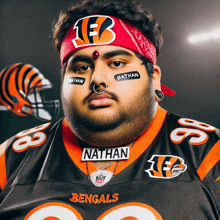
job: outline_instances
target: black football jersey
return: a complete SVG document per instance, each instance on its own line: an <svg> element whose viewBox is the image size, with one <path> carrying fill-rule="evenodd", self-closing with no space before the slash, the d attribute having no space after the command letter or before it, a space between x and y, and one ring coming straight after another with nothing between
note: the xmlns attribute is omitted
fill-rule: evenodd
<svg viewBox="0 0 220 220"><path fill-rule="evenodd" d="M65 118L55 122L45 124L19 133L10 139L0 149L1 153L0 162L0 184L1 188L0 201L0 219L5 220L114 220L211 220L220 220L220 131L214 127L188 118L183 118L167 112L158 106L157 113L151 125L142 136L138 138L129 151L129 158L116 161L107 170L97 170L92 161L100 152L104 154L105 149L100 150L94 149L86 152L89 161L82 161L83 151L79 144L79 140L70 129ZM107 153L113 161L127 152L117 148L108 149Z"/></svg>

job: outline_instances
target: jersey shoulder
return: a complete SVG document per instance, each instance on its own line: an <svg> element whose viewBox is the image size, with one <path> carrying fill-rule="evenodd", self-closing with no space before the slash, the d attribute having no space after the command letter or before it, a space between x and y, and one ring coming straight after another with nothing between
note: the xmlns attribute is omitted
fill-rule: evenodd
<svg viewBox="0 0 220 220"><path fill-rule="evenodd" d="M219 140L220 138L220 130L217 128L213 126L203 122L193 119L185 117L183 117L170 113L168 113L167 120L167 126L170 131L170 137L171 141L175 144L179 144L187 140L189 144L194 145L213 144Z"/></svg>
<svg viewBox="0 0 220 220"><path fill-rule="evenodd" d="M220 163L220 130L213 126L203 122L196 120L188 118L182 117L169 113L167 118L167 127L169 127L169 131L170 139L173 145L178 147L176 148L181 148L186 156L189 155L190 158L194 158L195 168L197 169L197 173L199 177L202 181L207 179L213 182L220 178L220 173L219 167Z"/></svg>
<svg viewBox="0 0 220 220"><path fill-rule="evenodd" d="M20 132L10 138L0 145L0 188L3 190L8 180L15 170L20 166L22 166L22 163L25 163L25 157L26 159L31 152L32 152L40 146L43 146L46 141L52 138L53 138L54 132L57 128L60 123L61 120L54 122L50 122L31 128Z"/></svg>

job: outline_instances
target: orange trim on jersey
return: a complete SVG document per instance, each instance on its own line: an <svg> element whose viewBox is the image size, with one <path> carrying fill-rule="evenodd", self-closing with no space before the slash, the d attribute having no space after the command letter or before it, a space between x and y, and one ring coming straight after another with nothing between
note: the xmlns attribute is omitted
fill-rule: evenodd
<svg viewBox="0 0 220 220"><path fill-rule="evenodd" d="M220 176L214 181L216 182L220 180Z"/></svg>
<svg viewBox="0 0 220 220"><path fill-rule="evenodd" d="M60 211L66 215L64 216L67 216L66 212L70 212L74 213L75 216L79 220L83 220L82 216L80 214L76 209L69 205L64 203L58 202L49 202L38 206L33 209L25 216L24 220L33 219L35 218L32 216L36 216L41 218L38 219L42 219L41 217L43 217L43 219L51 219L61 219L56 217L57 212L61 212ZM56 212L52 214L55 216L51 216L51 212L55 212L48 209L51 207L56 207L55 211ZM60 209L63 208L65 209ZM37 215L35 214L38 213ZM50 216L45 216L48 215ZM74 217L73 215L72 217ZM50 213L47 213L48 212Z"/></svg>
<svg viewBox="0 0 220 220"><path fill-rule="evenodd" d="M5 150L7 145L7 141L4 142L4 143L0 145L0 188L3 190L7 182L6 168L5 161Z"/></svg>
<svg viewBox="0 0 220 220"><path fill-rule="evenodd" d="M140 157L153 141L160 130L165 118L167 113L165 110L158 106L157 112L155 117L151 124L145 133L139 138L137 140L130 150L130 156L128 160L120 161L117 166L117 162L114 162L112 166L108 169L106 170L113 172L116 166L118 167L117 168L115 172L115 176L131 164L139 157ZM88 173L86 162L82 162L81 160L82 154L82 149L79 145L77 138L71 130L67 122L66 117L63 121L62 126L62 132L64 144L69 155L75 164L87 175ZM90 174L98 170L92 162L88 162L88 166L89 172Z"/></svg>
<svg viewBox="0 0 220 220"><path fill-rule="evenodd" d="M81 161L82 153L82 149L79 145L78 140L74 133L71 130L67 122L66 117L63 121L62 126L62 131L63 141L67 151L72 160L86 175L88 174L86 161L85 163ZM89 170L90 173L97 171L96 167L95 166L92 162L88 162Z"/></svg>
<svg viewBox="0 0 220 220"><path fill-rule="evenodd" d="M197 170L197 174L198 174L201 180L203 180L208 173L215 165L220 159L220 139L212 148L206 156L200 166Z"/></svg>
<svg viewBox="0 0 220 220"><path fill-rule="evenodd" d="M120 161L120 162L115 173L116 175L132 163L139 157L144 153L144 152L150 145L153 141L160 130L165 118L167 113L165 110L158 106L157 112L155 117L153 121L149 127L143 135L138 139L137 140L130 150L130 155L129 159L124 161Z"/></svg>

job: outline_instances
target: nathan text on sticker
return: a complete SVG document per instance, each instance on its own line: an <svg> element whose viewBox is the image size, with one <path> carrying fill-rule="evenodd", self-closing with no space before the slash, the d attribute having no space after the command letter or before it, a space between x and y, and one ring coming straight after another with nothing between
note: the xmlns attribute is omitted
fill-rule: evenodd
<svg viewBox="0 0 220 220"><path fill-rule="evenodd" d="M131 72L129 72L115 75L114 77L116 81L122 81L126 80L139 79L140 77L140 76L139 72L135 71Z"/></svg>
<svg viewBox="0 0 220 220"><path fill-rule="evenodd" d="M85 81L85 78L77 77L71 77L68 82L70 84L76 84L83 85Z"/></svg>

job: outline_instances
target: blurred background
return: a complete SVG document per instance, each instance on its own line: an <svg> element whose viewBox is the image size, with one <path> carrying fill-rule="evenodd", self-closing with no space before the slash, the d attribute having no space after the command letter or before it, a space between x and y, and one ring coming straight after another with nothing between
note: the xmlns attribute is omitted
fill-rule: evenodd
<svg viewBox="0 0 220 220"><path fill-rule="evenodd" d="M176 91L176 95L172 97L166 97L161 104L162 107L174 113L190 118L205 122L220 128L220 61L220 0L139 0L151 11L161 26L164 34L164 46L158 59L157 63L160 67L162 71L162 83ZM70 6L75 1L71 0L0 0L0 70L14 63L20 62L29 63L38 68L46 78L50 80L53 85L52 89L48 90L46 100L60 99L60 62L58 54L55 51L49 38L51 31L51 24L58 16L60 11ZM1 143L18 132L38 125L44 123L32 117L21 117L9 111L0 111L0 141ZM58 118L63 117L63 112L61 111Z"/></svg>

